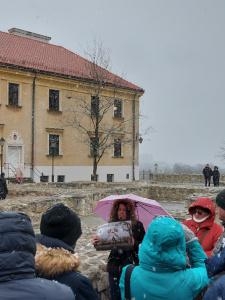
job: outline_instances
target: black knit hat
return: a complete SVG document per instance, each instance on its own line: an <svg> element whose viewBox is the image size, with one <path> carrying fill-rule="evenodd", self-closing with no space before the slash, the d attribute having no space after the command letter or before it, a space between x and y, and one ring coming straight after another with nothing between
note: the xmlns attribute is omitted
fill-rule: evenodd
<svg viewBox="0 0 225 300"><path fill-rule="evenodd" d="M221 208L225 210L225 189L223 190L219 193L217 194L216 199L216 204Z"/></svg>
<svg viewBox="0 0 225 300"><path fill-rule="evenodd" d="M51 237L59 239L71 246L75 246L76 242L81 235L82 234L81 225L80 219L75 212L74 212L68 207L61 203L59 203L48 209L42 216L40 226L40 232L45 235Z"/></svg>

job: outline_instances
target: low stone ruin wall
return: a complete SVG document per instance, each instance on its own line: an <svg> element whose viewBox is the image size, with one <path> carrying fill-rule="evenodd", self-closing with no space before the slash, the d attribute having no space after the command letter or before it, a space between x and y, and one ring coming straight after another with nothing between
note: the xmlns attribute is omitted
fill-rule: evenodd
<svg viewBox="0 0 225 300"><path fill-rule="evenodd" d="M193 184L202 184L204 187L204 179L203 175L199 174L166 174L159 173L155 174L151 174L151 176L146 176L145 174L145 178L151 181L151 182L175 184L186 184L184 183ZM221 175L220 180L220 184L223 185L225 184L225 175Z"/></svg>
<svg viewBox="0 0 225 300"><path fill-rule="evenodd" d="M9 194L7 198L8 199L12 198L12 200L7 202L0 202L0 209L2 204L6 205L12 210L17 210L31 213L35 220L39 221L39 217L43 211L56 203L60 202L64 203L76 211L80 216L88 216L93 214L93 209L96 205L97 201L111 194L127 194L132 193L161 202L170 204L170 207L176 206L176 202L180 202L184 203L183 212L190 202L192 198L201 195L209 195L213 197L215 196L219 188L206 188L201 185L188 184L184 185L175 185L162 183L140 182L135 182L131 184L115 184L102 184L98 183L89 185L80 183L75 185L63 184L34 184L18 186L19 185L9 185ZM173 210L176 214L176 209ZM183 213L180 210L179 213Z"/></svg>

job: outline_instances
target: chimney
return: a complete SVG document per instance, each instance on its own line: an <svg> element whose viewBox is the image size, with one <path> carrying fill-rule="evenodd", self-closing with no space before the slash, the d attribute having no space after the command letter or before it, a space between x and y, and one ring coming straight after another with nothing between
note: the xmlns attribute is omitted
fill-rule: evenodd
<svg viewBox="0 0 225 300"><path fill-rule="evenodd" d="M40 41L47 43L51 40L51 37L46 36L39 34L28 31L23 30L18 28L12 28L8 30L9 33L20 36L29 38Z"/></svg>

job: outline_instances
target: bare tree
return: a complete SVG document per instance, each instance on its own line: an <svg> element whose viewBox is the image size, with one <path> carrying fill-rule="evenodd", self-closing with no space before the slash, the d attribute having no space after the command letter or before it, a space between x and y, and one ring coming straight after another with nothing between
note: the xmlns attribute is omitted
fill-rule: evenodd
<svg viewBox="0 0 225 300"><path fill-rule="evenodd" d="M75 105L71 103L70 107L64 115L64 122L66 126L70 126L77 129L78 134L75 137L90 148L90 154L92 158L93 166L92 180L97 182L97 170L100 161L108 149L114 149L114 156L121 154L121 143L125 144L133 142L133 138L131 122L139 118L138 114L122 117L120 108L121 102L117 94L117 92L121 85L123 79L109 72L109 56L100 43L95 43L92 51L87 52L88 60L86 66L89 72L90 79L89 83L92 91L91 99L81 95L80 97L76 96L76 101ZM109 122L109 119L112 115L112 108L115 117L113 122Z"/></svg>

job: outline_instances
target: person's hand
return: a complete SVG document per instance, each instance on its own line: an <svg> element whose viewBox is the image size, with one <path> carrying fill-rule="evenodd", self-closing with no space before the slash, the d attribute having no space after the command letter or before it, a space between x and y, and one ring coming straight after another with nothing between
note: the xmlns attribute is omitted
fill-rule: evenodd
<svg viewBox="0 0 225 300"><path fill-rule="evenodd" d="M182 224L181 224L183 228L185 236L186 244L187 244L195 240L197 240L197 237L195 235L186 225Z"/></svg>
<svg viewBox="0 0 225 300"><path fill-rule="evenodd" d="M100 237L96 235L95 234L92 238L92 244L95 245L100 242Z"/></svg>

